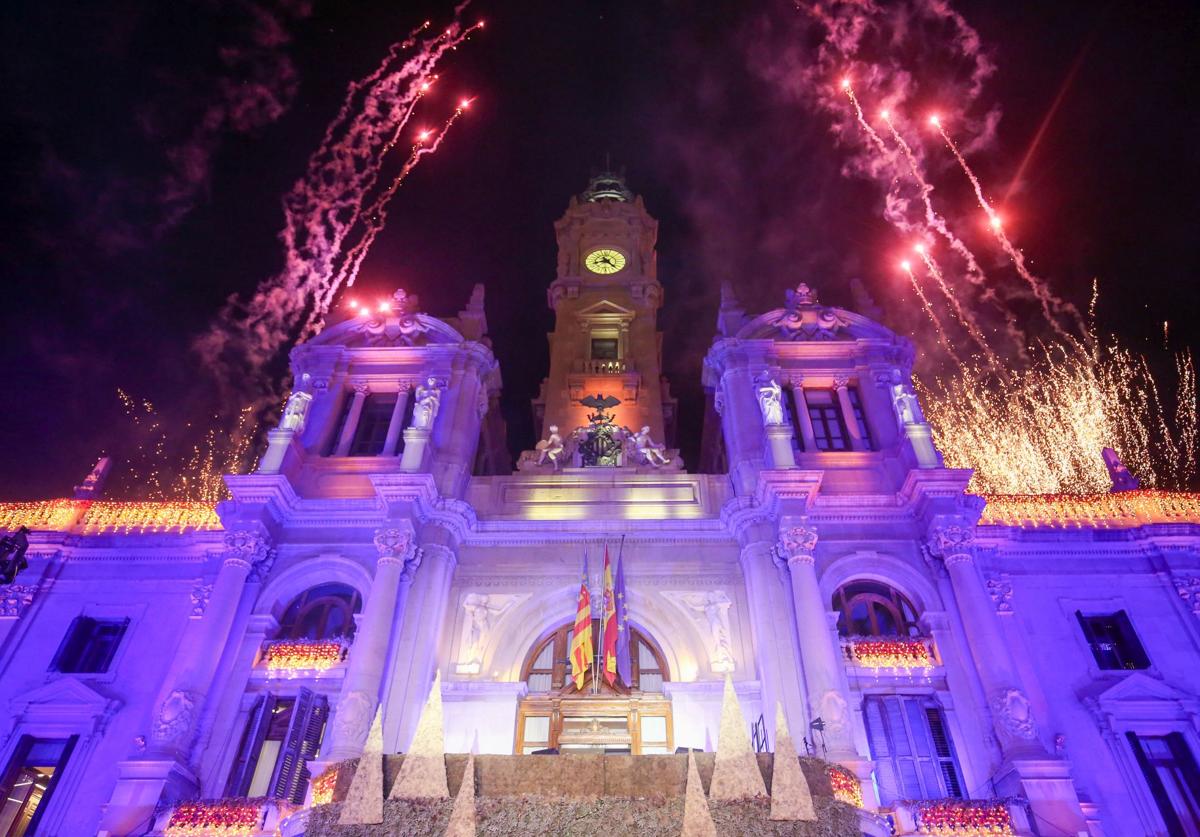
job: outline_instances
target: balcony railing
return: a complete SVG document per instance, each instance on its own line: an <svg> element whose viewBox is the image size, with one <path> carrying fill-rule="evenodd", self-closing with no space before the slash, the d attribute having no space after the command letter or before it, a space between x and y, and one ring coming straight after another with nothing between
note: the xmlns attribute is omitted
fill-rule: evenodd
<svg viewBox="0 0 1200 837"><path fill-rule="evenodd" d="M575 373L579 374L600 375L619 375L631 371L631 364L624 360L614 359L605 360L599 359L584 359L575 362Z"/></svg>
<svg viewBox="0 0 1200 837"><path fill-rule="evenodd" d="M968 800L958 799L899 801L893 805L888 817L895 835L937 835L941 837L974 837L978 835L997 835L1001 837L1026 837L1033 834L1024 800L1012 799Z"/></svg>
<svg viewBox="0 0 1200 837"><path fill-rule="evenodd" d="M868 637L854 636L841 639L843 654L849 665L875 670L886 670L898 673L923 672L940 665L932 640L927 637L874 636Z"/></svg>
<svg viewBox="0 0 1200 837"><path fill-rule="evenodd" d="M296 639L271 640L264 643L258 666L275 676L295 677L321 673L342 664L347 658L351 644L350 640L343 638L320 640Z"/></svg>
<svg viewBox="0 0 1200 837"><path fill-rule="evenodd" d="M300 807L282 800L233 798L181 802L159 814L150 834L165 837L210 837L215 834L227 837L267 837L278 834L284 821Z"/></svg>

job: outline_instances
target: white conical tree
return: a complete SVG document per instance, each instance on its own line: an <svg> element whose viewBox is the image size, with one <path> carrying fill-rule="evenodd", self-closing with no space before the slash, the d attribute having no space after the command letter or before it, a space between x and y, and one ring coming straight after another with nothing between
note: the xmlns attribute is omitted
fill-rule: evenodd
<svg viewBox="0 0 1200 837"><path fill-rule="evenodd" d="M342 825L365 824L380 824L383 820L384 787L383 762L382 706L377 711L369 731L368 736L345 799L342 803L339 821Z"/></svg>
<svg viewBox="0 0 1200 837"><path fill-rule="evenodd" d="M681 837L717 837L717 831L710 812L693 754L689 748L684 810Z"/></svg>
<svg viewBox="0 0 1200 837"><path fill-rule="evenodd" d="M782 705L777 702L774 763L772 778L770 820L799 820L812 821L817 819L815 808L809 786L799 763L797 753L787 724Z"/></svg>
<svg viewBox="0 0 1200 837"><path fill-rule="evenodd" d="M751 743L745 720L730 675L726 674L721 713L720 728L714 770L709 796L716 800L730 800L751 798L757 796L766 796L766 789Z"/></svg>
<svg viewBox="0 0 1200 837"><path fill-rule="evenodd" d="M461 785L457 793L445 837L473 837L476 833L476 819L474 777L474 751L468 757Z"/></svg>
<svg viewBox="0 0 1200 837"><path fill-rule="evenodd" d="M420 800L449 798L445 767L443 712L440 675L440 670L436 675L430 695L423 708L412 744L405 756L399 775L389 794L389 799Z"/></svg>

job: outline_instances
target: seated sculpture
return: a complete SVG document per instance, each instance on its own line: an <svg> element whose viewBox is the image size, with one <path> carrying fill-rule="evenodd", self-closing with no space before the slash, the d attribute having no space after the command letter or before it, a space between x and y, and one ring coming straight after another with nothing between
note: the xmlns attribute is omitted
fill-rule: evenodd
<svg viewBox="0 0 1200 837"><path fill-rule="evenodd" d="M557 471L560 466L560 459L565 449L562 438L559 434L559 429L557 425L550 425L547 439L539 441L535 447L538 452L536 464L542 466L548 459Z"/></svg>
<svg viewBox="0 0 1200 837"><path fill-rule="evenodd" d="M640 431L635 433L626 428L624 432L635 464L646 464L656 467L664 466L670 463L670 459L665 454L665 445L652 441L649 426L643 426Z"/></svg>

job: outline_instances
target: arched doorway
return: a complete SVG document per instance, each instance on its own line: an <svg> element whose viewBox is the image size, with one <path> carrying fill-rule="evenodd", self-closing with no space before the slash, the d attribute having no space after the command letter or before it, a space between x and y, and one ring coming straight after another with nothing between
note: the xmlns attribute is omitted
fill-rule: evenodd
<svg viewBox="0 0 1200 837"><path fill-rule="evenodd" d="M595 681L590 670L581 689L577 689L570 676L569 651L574 625L567 622L536 641L521 670L529 691L520 704L515 753L527 754L546 749L575 753L605 753L659 754L674 752L671 701L662 694L663 683L670 679L665 659L654 640L636 628L631 628L631 684L627 686L618 679L612 686L601 677ZM600 637L600 620L593 620L593 637Z"/></svg>

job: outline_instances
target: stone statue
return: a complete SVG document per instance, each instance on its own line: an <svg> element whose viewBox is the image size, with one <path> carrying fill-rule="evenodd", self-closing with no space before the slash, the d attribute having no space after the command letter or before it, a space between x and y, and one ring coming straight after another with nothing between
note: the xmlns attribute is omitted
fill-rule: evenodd
<svg viewBox="0 0 1200 837"><path fill-rule="evenodd" d="M901 425L910 424L921 424L925 422L917 397L909 385L902 380L899 370L892 370L890 389L892 399L898 420Z"/></svg>
<svg viewBox="0 0 1200 837"><path fill-rule="evenodd" d="M626 429L625 433L633 450L634 457L638 462L657 467L669 464L670 460L665 454L665 445L653 441L650 435L650 426L644 426L637 433L633 433Z"/></svg>
<svg viewBox="0 0 1200 837"><path fill-rule="evenodd" d="M772 378L765 376L756 381L756 393L765 426L778 426L784 424L784 416L781 386Z"/></svg>
<svg viewBox="0 0 1200 837"><path fill-rule="evenodd" d="M297 390L292 392L287 401L279 427L283 430L290 430L297 434L301 433L304 429L309 408L313 397L310 393L301 390Z"/></svg>
<svg viewBox="0 0 1200 837"><path fill-rule="evenodd" d="M416 428L431 429L440 406L442 391L435 377L429 376L425 383L416 387L412 426Z"/></svg>
<svg viewBox="0 0 1200 837"><path fill-rule="evenodd" d="M1113 448L1106 447L1102 451L1102 455L1109 474L1112 485L1109 493L1117 493L1136 490L1140 488L1140 482L1129 470L1124 464L1117 453Z"/></svg>
<svg viewBox="0 0 1200 837"><path fill-rule="evenodd" d="M535 447L538 452L536 464L541 466L548 458L556 471L560 466L560 459L565 449L562 438L559 434L559 429L557 425L550 425L548 438L538 442Z"/></svg>

